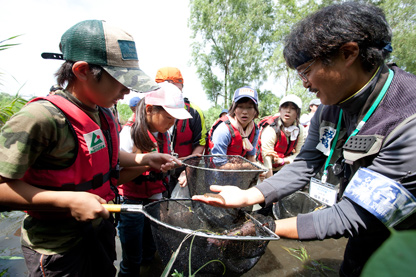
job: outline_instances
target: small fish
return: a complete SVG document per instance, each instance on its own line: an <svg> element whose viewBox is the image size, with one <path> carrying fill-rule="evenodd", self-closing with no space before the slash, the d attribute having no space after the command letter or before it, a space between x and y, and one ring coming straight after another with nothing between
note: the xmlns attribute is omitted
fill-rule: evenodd
<svg viewBox="0 0 416 277"><path fill-rule="evenodd" d="M204 196L207 197L212 197L220 199L225 205L225 200L221 195L212 193L205 193Z"/></svg>

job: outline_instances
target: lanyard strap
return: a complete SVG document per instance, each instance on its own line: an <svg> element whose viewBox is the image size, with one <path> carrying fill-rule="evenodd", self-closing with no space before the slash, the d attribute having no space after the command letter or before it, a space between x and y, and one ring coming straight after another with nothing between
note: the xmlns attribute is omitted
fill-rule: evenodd
<svg viewBox="0 0 416 277"><path fill-rule="evenodd" d="M345 143L353 136L355 136L361 129L376 109L381 101L385 95L391 83L394 76L394 72L390 69L389 70L389 74L385 84L384 85L380 93L364 117L362 121L358 124L356 128L351 134L348 138ZM328 171L327 170L329 163L334 151L336 143L338 139L343 111L341 110L340 109L339 117L337 125L336 134L333 141L330 143L332 143L330 152L327 158L325 163L324 170L322 178L322 183L326 183L327 175Z"/></svg>
<svg viewBox="0 0 416 277"><path fill-rule="evenodd" d="M394 73L390 68L389 70L389 74L385 84L384 85L380 93L371 107L364 117L362 121L358 124L356 128L353 132L348 138L346 142L348 142L348 141L351 137L356 135L364 125L376 109L386 93L390 85L394 75Z"/></svg>

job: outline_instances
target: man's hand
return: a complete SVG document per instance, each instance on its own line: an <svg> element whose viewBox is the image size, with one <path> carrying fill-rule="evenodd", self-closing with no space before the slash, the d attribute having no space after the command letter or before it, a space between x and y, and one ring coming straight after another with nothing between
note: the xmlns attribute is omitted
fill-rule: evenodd
<svg viewBox="0 0 416 277"><path fill-rule="evenodd" d="M214 192L218 192L218 194L208 193L204 195L194 195L191 199L206 203L213 206L228 208L233 208L249 206L255 204L264 202L264 196L259 190L254 187L247 190L242 190L235 186L225 186L211 185L210 190Z"/></svg>

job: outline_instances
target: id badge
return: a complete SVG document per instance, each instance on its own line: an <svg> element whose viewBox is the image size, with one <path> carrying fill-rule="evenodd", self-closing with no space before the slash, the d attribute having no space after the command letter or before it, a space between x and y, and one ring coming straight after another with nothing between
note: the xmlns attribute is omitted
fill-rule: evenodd
<svg viewBox="0 0 416 277"><path fill-rule="evenodd" d="M337 196L337 190L335 186L331 184L327 183L322 183L319 179L313 178L311 178L309 190L309 194L312 198L321 202L329 206L333 206L336 202Z"/></svg>

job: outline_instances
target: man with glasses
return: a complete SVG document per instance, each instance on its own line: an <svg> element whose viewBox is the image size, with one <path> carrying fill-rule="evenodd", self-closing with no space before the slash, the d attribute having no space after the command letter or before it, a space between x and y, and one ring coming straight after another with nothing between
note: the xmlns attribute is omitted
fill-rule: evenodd
<svg viewBox="0 0 416 277"><path fill-rule="evenodd" d="M340 276L359 276L368 258L390 235L389 226L398 229L416 229L414 209L415 202L416 159L412 156L416 149L416 76L405 72L395 65L384 62L391 51L392 32L381 9L371 5L354 2L347 2L326 7L309 16L298 23L287 38L283 54L289 67L297 70L305 88L314 93L322 102L311 122L308 138L294 162L260 184L247 190L240 190L233 186L212 186L211 191L219 192L224 200L214 197L194 196L194 199L225 207L239 207L262 203L267 206L300 189L309 184L312 192L312 187L333 188L321 196L330 206L325 209L277 221L275 233L282 237L305 240L345 237L349 238L340 272ZM330 186L337 177L340 186ZM339 192L337 200L336 188Z"/></svg>

